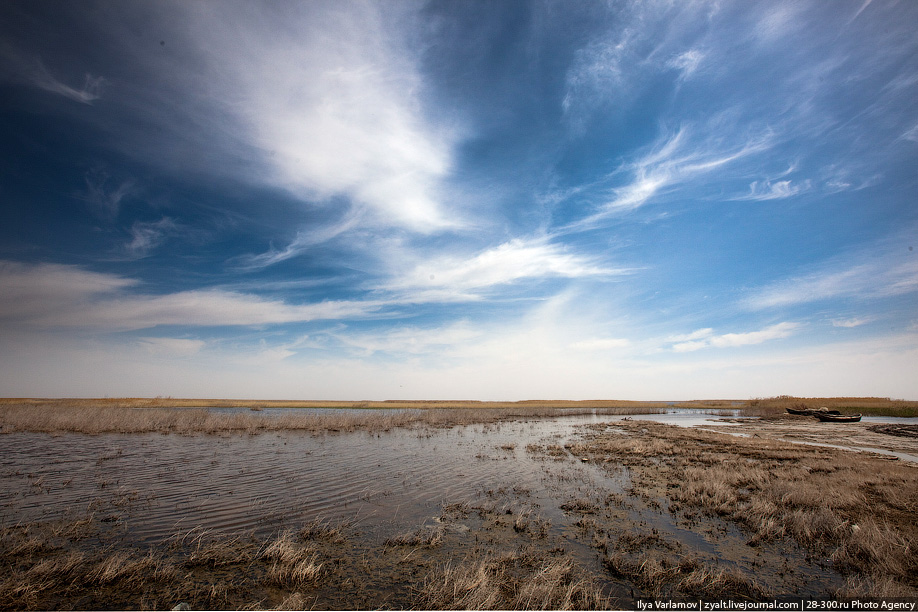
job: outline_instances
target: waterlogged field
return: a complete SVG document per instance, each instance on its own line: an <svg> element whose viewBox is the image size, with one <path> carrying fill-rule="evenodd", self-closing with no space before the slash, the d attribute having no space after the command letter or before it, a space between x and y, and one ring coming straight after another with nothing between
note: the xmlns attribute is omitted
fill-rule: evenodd
<svg viewBox="0 0 918 612"><path fill-rule="evenodd" d="M277 426L287 416L268 406L255 413L239 412L220 415L203 409L149 411L135 433L78 433L46 420L29 430L22 416L4 419L0 447L0 558L6 570L0 581L0 606L6 609L170 609L183 602L192 609L263 608L460 608L635 608L637 599L647 597L731 598L740 601L777 597L916 596L918 466L892 457L781 441L793 429L820 427L798 419L764 422L692 413L648 415L505 413L460 417L448 410L435 415L405 407L368 416L315 413L324 428L298 414L298 428ZM909 454L911 438L888 436L890 447ZM767 425L782 428L775 436L757 437ZM119 431L99 419L93 431ZM847 431L866 436L871 422ZM846 434L833 424L831 440Z"/></svg>

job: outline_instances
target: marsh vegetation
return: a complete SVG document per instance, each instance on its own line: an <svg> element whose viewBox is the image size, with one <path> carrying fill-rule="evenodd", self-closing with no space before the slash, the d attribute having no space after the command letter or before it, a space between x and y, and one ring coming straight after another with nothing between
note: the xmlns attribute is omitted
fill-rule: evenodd
<svg viewBox="0 0 918 612"><path fill-rule="evenodd" d="M542 405L388 411L364 410L329 415L321 413L272 414L272 406L226 414L193 407L178 409L85 403L59 406L50 415L27 422L29 404L3 406L0 470L0 562L7 571L0 581L0 606L4 609L170 609L182 602L192 609L293 608L581 609L634 608L636 598L653 596L750 599L784 596L917 596L914 542L918 540L918 466L862 453L787 443L768 434L800 425L793 419L704 425L703 429L677 427L603 412L634 412L634 406L564 409ZM896 444L915 444L914 439L885 435ZM728 435L712 428L738 433L756 431L761 437ZM869 424L858 424L851 435L867 435ZM78 430L97 417L99 425Z"/></svg>

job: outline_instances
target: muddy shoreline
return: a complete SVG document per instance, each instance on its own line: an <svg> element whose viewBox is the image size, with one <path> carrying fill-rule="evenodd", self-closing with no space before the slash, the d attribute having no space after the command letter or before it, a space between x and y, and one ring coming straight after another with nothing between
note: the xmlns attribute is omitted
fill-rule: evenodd
<svg viewBox="0 0 918 612"><path fill-rule="evenodd" d="M853 435L859 443L876 442L867 428L840 430L789 419L680 428L638 419L593 415L555 419L528 418L454 427L419 425L390 431L325 434L291 432L202 436L45 434L21 433L0 436L5 451L0 470L0 559L8 570L0 582L0 607L7 609L170 609L182 602L192 609L291 608L349 609L366 608L607 608L634 609L637 597L683 597L749 600L776 597L916 596L918 569L908 547L917 540L918 466L867 454L779 441L793 435L834 443ZM914 440L900 437L876 447L909 452Z"/></svg>

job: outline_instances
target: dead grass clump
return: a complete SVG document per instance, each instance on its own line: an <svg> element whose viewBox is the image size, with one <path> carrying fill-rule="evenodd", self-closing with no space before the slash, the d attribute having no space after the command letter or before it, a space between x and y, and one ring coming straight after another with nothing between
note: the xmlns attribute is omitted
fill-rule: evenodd
<svg viewBox="0 0 918 612"><path fill-rule="evenodd" d="M689 566L685 565L676 587L683 595L699 597L714 598L760 599L768 594L752 579L748 578L738 571L729 571L722 568L714 568L708 565L696 564L693 569L686 571Z"/></svg>
<svg viewBox="0 0 918 612"><path fill-rule="evenodd" d="M162 581L171 579L175 577L175 568L161 559L151 551L146 556L138 556L132 551L117 551L110 554L97 563L87 574L87 578L90 583L102 585L120 583L131 588L137 587L149 581Z"/></svg>
<svg viewBox="0 0 918 612"><path fill-rule="evenodd" d="M605 565L611 574L629 580L651 597L665 597L692 596L690 597L752 599L761 598L767 594L753 580L736 571L730 571L702 563L694 559L685 557L680 558L657 551L643 552L635 557L621 551L615 551L605 557Z"/></svg>
<svg viewBox="0 0 918 612"><path fill-rule="evenodd" d="M317 562L317 554L311 547L303 546L296 541L291 531L285 531L265 547L260 556L264 559L273 562L267 573L266 581L270 584L290 588L299 588L317 583L323 572L323 564Z"/></svg>
<svg viewBox="0 0 918 612"><path fill-rule="evenodd" d="M836 591L835 596L842 599L865 597L893 599L897 598L910 599L918 597L918 590L890 577L874 575L868 576L857 575L849 577L843 586Z"/></svg>
<svg viewBox="0 0 918 612"><path fill-rule="evenodd" d="M247 563L251 562L256 556L255 545L241 536L225 537L216 537L205 530L194 530L193 535L184 539L190 550L184 560L184 565L189 567L202 566L214 568Z"/></svg>
<svg viewBox="0 0 918 612"><path fill-rule="evenodd" d="M333 526L329 523L317 519L301 527L299 531L299 536L305 540L322 540L336 544L340 544L346 542L345 529L349 526L345 524Z"/></svg>
<svg viewBox="0 0 918 612"><path fill-rule="evenodd" d="M515 532L520 533L524 533L538 539L547 537L548 531L551 525L551 521L541 516L534 516L531 508L516 514L512 522L512 526Z"/></svg>
<svg viewBox="0 0 918 612"><path fill-rule="evenodd" d="M672 582L678 576L680 569L678 565L674 565L668 557L664 557L657 553L644 553L635 558L622 552L615 552L606 556L604 564L611 575L627 579L646 592L649 596L658 597L672 594Z"/></svg>
<svg viewBox="0 0 918 612"><path fill-rule="evenodd" d="M567 559L549 559L534 563L524 555L508 555L501 557L492 557L472 563L448 564L430 573L421 587L420 598L423 607L437 609L545 609L561 610L582 609L609 609L610 603L595 584L589 580L578 576L572 562Z"/></svg>
<svg viewBox="0 0 918 612"><path fill-rule="evenodd" d="M599 510L599 506L588 499L583 497L579 498L571 499L570 500L560 505L561 509L567 512L584 515L587 514L596 514Z"/></svg>
<svg viewBox="0 0 918 612"><path fill-rule="evenodd" d="M471 511L471 504L468 502L459 502L453 503L444 504L442 510L441 519L455 519L467 517Z"/></svg>
<svg viewBox="0 0 918 612"><path fill-rule="evenodd" d="M46 559L31 567L28 571L28 575L40 581L45 581L49 580L58 583L73 582L84 574L86 567L86 557L82 552L72 551L67 554Z"/></svg>
<svg viewBox="0 0 918 612"><path fill-rule="evenodd" d="M16 571L7 572L0 582L0 608L11 610L33 609L37 606L40 595L44 592L52 589L55 585L54 581L37 579L26 572Z"/></svg>
<svg viewBox="0 0 918 612"><path fill-rule="evenodd" d="M914 548L914 541L909 541L899 532L888 525L870 519L866 519L857 524L844 526L845 532L840 544L832 554L831 559L840 568L857 570L867 567L872 569L875 575L891 577L914 577L918 571L918 552Z"/></svg>
<svg viewBox="0 0 918 612"><path fill-rule="evenodd" d="M445 530L442 526L432 527L422 526L414 531L397 535L386 540L385 545L394 547L399 546L425 547L432 548L440 545L443 541L445 534Z"/></svg>

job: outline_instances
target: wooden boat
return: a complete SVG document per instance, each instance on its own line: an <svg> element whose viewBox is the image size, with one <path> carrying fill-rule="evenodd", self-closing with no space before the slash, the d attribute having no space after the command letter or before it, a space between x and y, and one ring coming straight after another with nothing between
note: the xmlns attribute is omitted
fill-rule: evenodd
<svg viewBox="0 0 918 612"><path fill-rule="evenodd" d="M811 416L818 414L838 415L842 414L836 410L828 410L828 408L823 407L819 409L807 408L802 409L790 408L786 408L787 413L794 415Z"/></svg>
<svg viewBox="0 0 918 612"><path fill-rule="evenodd" d="M831 414L819 412L815 412L814 416L822 422L837 422L841 423L852 422L860 422L862 414L850 415Z"/></svg>

